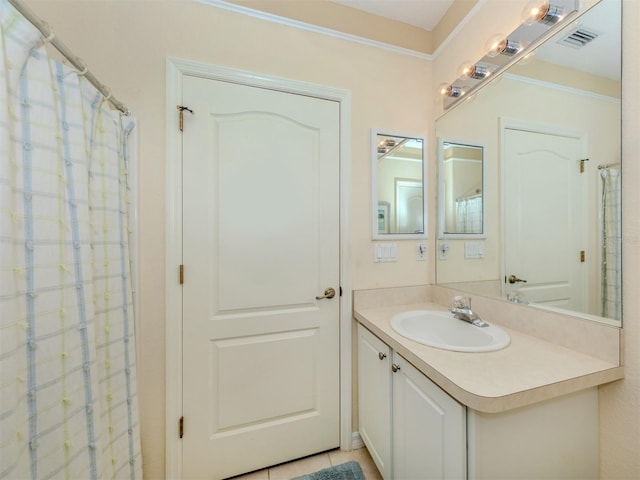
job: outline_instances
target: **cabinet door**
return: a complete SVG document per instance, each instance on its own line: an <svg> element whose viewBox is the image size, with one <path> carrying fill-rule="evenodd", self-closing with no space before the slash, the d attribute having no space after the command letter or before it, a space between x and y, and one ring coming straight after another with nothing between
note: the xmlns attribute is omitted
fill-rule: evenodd
<svg viewBox="0 0 640 480"><path fill-rule="evenodd" d="M393 353L393 476L394 480L466 479L466 421L465 408L442 390L397 353Z"/></svg>
<svg viewBox="0 0 640 480"><path fill-rule="evenodd" d="M359 396L359 428L360 434L367 448L384 479L391 480L391 369L391 352L389 347L360 324L358 324L358 374Z"/></svg>

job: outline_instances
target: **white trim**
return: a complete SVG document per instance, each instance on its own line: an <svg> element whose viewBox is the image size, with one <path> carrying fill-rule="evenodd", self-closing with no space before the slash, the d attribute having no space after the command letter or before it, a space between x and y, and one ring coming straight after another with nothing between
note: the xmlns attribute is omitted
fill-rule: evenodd
<svg viewBox="0 0 640 480"><path fill-rule="evenodd" d="M486 174L484 166L485 157L487 156L487 147L485 143L465 141L460 141L448 137L446 138L437 137L437 168L438 172L437 177L438 186L437 191L437 240L481 240L487 238L487 229L486 225L487 211L487 203L484 194L486 190L485 179L486 181ZM483 198L482 205L482 233L445 233L445 201L443 197L440 193L444 191L444 176L443 165L448 162L454 160L469 162L479 162L483 163L482 170L482 194ZM483 156L483 160L461 159L451 158L444 161L444 143L448 143L480 148Z"/></svg>
<svg viewBox="0 0 640 480"><path fill-rule="evenodd" d="M502 75L503 78L542 87L583 96L616 104L620 104L622 99L605 95L604 95L577 88L540 80L519 75L504 72Z"/></svg>
<svg viewBox="0 0 640 480"><path fill-rule="evenodd" d="M359 431L355 431L357 432L352 432L352 440L351 438L352 449L355 450L361 448L363 448L365 445Z"/></svg>
<svg viewBox="0 0 640 480"><path fill-rule="evenodd" d="M192 0L199 3L219 8L241 14L283 25L331 37L381 49L430 61L433 60L434 56L423 52L386 43L350 34L292 19L253 9L221 0ZM481 3L487 0L480 0Z"/></svg>
<svg viewBox="0 0 640 480"><path fill-rule="evenodd" d="M166 69L166 157L165 161L166 215L165 236L166 240L165 265L165 387L166 403L165 436L165 466L167 479L180 479L182 475L182 455L181 442L178 435L178 420L182 414L182 337L181 328L182 306L182 291L178 281L178 267L182 262L182 200L181 195L182 173L181 165L182 143L177 127L177 114L176 105L182 105L182 79L183 73L179 66L167 60Z"/></svg>
<svg viewBox="0 0 640 480"><path fill-rule="evenodd" d="M351 161L351 95L350 91L207 64L169 57L166 63L166 196L166 266L165 270L166 306L165 330L166 340L166 421L165 437L166 445L166 479L180 479L182 470L182 445L178 435L178 420L182 414L182 336L181 327L182 305L182 290L178 282L178 267L182 261L182 176L180 160L182 153L182 139L177 127L178 118L176 106L182 104L182 77L189 75L332 100L340 103L340 280L342 291L340 302L340 445L343 450L351 450L353 445L351 425L352 409L352 367L351 278L349 266L350 223L349 214L350 209Z"/></svg>
<svg viewBox="0 0 640 480"><path fill-rule="evenodd" d="M428 188L427 141L425 136L418 134L394 131L389 129L371 128L370 132L371 180L371 224L372 240L377 241L381 240L385 241L394 240L424 240L428 238L428 201L429 195ZM378 189L377 166L378 160L377 153L378 135L398 137L413 139L422 141L422 172L423 194L423 233L414 234L408 233L379 233L378 228Z"/></svg>

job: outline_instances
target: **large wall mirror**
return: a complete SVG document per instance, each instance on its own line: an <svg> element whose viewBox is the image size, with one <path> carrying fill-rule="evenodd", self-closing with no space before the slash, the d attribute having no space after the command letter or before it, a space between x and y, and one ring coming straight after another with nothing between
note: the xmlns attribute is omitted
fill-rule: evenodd
<svg viewBox="0 0 640 480"><path fill-rule="evenodd" d="M372 230L374 239L402 239L425 238L426 213L425 198L424 138L418 136L373 129L371 134L372 142Z"/></svg>
<svg viewBox="0 0 640 480"><path fill-rule="evenodd" d="M439 185L438 205L439 215L439 238L484 238L483 220L484 216L483 188L483 172L484 150L483 146L448 140L439 139L438 169Z"/></svg>
<svg viewBox="0 0 640 480"><path fill-rule="evenodd" d="M621 0L602 0L535 49L533 54L516 63L477 92L473 97L459 103L436 121L437 136L442 139L463 139L467 145L483 145L484 251L483 258L464 259L464 239L447 238L448 256L437 261L437 281L476 294L499 296L509 301L570 313L592 320L621 326L621 216L620 212L621 146Z"/></svg>

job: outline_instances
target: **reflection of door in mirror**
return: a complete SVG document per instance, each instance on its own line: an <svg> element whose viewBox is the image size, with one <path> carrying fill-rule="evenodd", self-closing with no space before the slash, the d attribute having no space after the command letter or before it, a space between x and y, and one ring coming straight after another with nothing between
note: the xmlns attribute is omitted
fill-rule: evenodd
<svg viewBox="0 0 640 480"><path fill-rule="evenodd" d="M576 159L581 158L584 150L583 139L576 135L563 135L549 131L526 131L519 125L518 129L505 128L503 135L504 141L504 216L505 274L508 278L513 275L522 281L504 283L506 297L524 299L528 302L587 313L584 291L588 265L580 252L588 248L584 210L584 184L586 180L577 165Z"/></svg>
<svg viewBox="0 0 640 480"><path fill-rule="evenodd" d="M444 141L440 152L441 186L442 195L441 204L441 236L457 235L461 234L479 235L483 234L483 156L484 150L482 146Z"/></svg>
<svg viewBox="0 0 640 480"><path fill-rule="evenodd" d="M408 179L401 179L395 178L396 202L396 231L399 233L422 233L423 223L422 225L423 207L422 182Z"/></svg>
<svg viewBox="0 0 640 480"><path fill-rule="evenodd" d="M373 239L397 239L424 238L425 234L424 157L424 142L422 138L399 134L383 133L372 129L372 176L373 210Z"/></svg>

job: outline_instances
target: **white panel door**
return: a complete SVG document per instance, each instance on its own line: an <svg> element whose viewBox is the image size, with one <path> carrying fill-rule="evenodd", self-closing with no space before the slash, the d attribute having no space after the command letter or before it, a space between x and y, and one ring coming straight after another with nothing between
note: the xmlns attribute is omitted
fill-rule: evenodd
<svg viewBox="0 0 640 480"><path fill-rule="evenodd" d="M195 112L185 116L183 139L183 261L186 275L183 287L183 478L225 478L339 446L339 106L338 102L195 77L183 77L183 103ZM334 299L317 299L328 287L337 291Z"/></svg>
<svg viewBox="0 0 640 480"><path fill-rule="evenodd" d="M512 129L505 129L504 134L504 220L506 293L522 292L526 301L579 311L585 311L584 295L586 264L581 262L580 251L585 249L586 230L584 196L584 175L579 170L582 148L580 139L557 135ZM510 284L507 279L511 275L526 281Z"/></svg>

